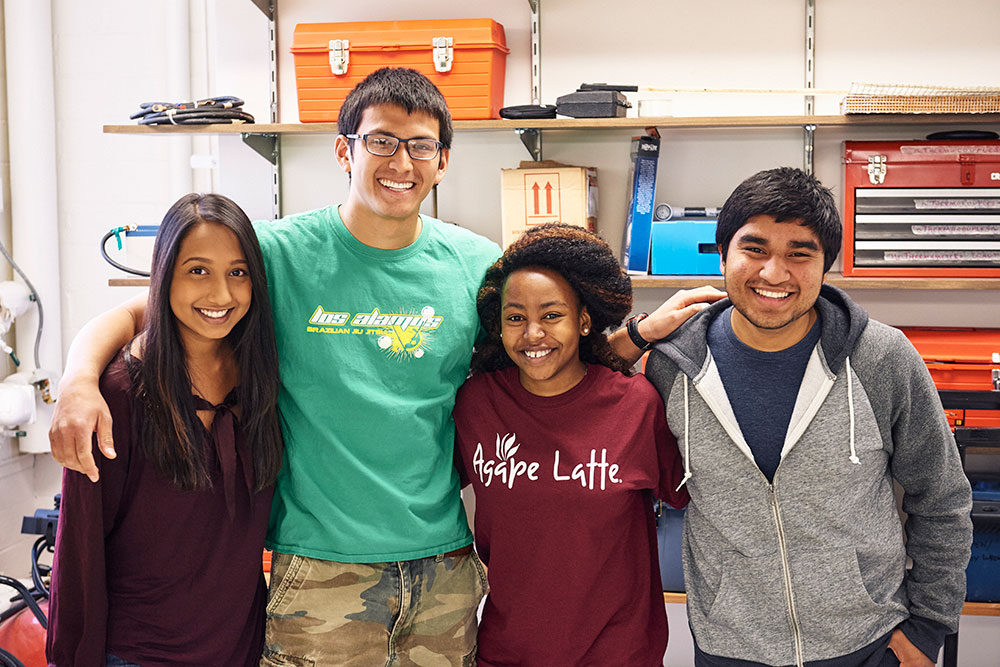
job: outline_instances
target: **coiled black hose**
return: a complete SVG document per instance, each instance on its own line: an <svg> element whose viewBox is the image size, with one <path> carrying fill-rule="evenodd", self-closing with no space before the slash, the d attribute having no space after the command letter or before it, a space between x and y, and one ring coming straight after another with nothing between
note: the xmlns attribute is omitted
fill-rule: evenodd
<svg viewBox="0 0 1000 667"><path fill-rule="evenodd" d="M111 230L104 235L100 243L100 251L103 258L111 265L118 269L131 274L149 278L150 272L136 269L125 266L111 259L107 253L105 247L107 240L125 230L124 228L117 228Z"/></svg>

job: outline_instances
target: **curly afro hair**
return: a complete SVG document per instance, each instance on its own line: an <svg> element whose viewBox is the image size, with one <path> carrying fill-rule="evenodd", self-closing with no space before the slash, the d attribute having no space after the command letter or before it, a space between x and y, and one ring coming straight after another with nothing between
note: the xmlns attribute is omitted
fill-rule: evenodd
<svg viewBox="0 0 1000 667"><path fill-rule="evenodd" d="M509 276L517 270L527 268L544 268L556 272L568 282L591 317L591 332L580 339L579 356L585 362L603 365L624 373L630 373L630 365L614 353L604 332L609 328L619 326L632 307L632 286L629 278L620 266L612 250L603 239L581 227L559 223L550 223L531 228L507 248L503 255L487 270L484 283L477 295L477 310L486 336L473 354L472 373L496 371L514 365L503 346L500 336L502 291Z"/></svg>

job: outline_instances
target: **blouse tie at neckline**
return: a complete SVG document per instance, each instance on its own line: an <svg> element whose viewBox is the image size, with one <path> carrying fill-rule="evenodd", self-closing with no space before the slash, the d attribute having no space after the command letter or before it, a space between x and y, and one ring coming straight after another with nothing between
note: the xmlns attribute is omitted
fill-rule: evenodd
<svg viewBox="0 0 1000 667"><path fill-rule="evenodd" d="M237 403L236 391L232 390L222 403L214 405L199 395L193 395L197 411L213 411L215 415L210 430L211 439L221 468L224 487L224 495L230 520L235 519L236 509L236 481L239 474L238 467L242 467L242 477L250 497L253 497L253 473L252 462L246 452L239 456L236 447L236 417L232 409ZM239 465L236 458L240 459Z"/></svg>

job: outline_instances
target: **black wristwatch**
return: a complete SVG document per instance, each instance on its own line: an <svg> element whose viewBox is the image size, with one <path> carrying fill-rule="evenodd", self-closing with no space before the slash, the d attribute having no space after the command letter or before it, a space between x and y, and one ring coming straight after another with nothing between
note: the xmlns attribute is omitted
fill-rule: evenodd
<svg viewBox="0 0 1000 667"><path fill-rule="evenodd" d="M652 347L654 343L646 340L639 334L637 326L638 322L648 317L648 313L642 312L627 320L626 325L627 332L633 344L641 350L648 350Z"/></svg>

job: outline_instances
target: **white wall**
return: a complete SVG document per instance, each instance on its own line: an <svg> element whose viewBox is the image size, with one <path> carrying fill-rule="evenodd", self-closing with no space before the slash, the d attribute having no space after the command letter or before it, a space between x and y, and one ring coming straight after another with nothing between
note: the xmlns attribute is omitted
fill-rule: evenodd
<svg viewBox="0 0 1000 667"><path fill-rule="evenodd" d="M102 134L103 124L125 124L138 103L165 97L168 63L177 46L166 33L168 4L107 0L98 3L52 0L55 49L60 235L63 290L62 348L90 317L133 294L135 289L107 287L107 279L121 276L101 260L95 245L108 228L130 222L154 223L180 194L170 187L171 138ZM804 0L670 2L647 0L542 0L542 102L550 103L582 82L632 83L662 87L797 88L803 85ZM845 89L853 81L997 85L993 63L1000 61L1000 4L972 0L883 0L817 1L817 89ZM735 184L754 171L784 164L801 166L801 130L673 130L664 132L657 199L685 205L720 205ZM398 19L492 17L504 24L511 53L507 60L506 104L529 103L528 1L386 0L376 3L281 0L278 33L280 121L298 121L290 47L296 22ZM189 0L196 35L204 32L215 39L205 53L194 53L191 69L208 83L191 95L234 94L247 98L247 110L267 122L266 21L249 0ZM440 215L500 241L499 171L529 157L512 131L458 132L448 176L439 188ZM545 158L596 166L600 172L602 234L617 249L624 222L629 131L547 132L543 140ZM853 295L878 318L894 324L1000 326L1000 292L858 290ZM46 504L58 485L58 472L45 457L16 456L8 443L0 445L0 572L27 573L27 542L16 535L21 515ZM344 199L348 182L332 160L333 136L290 136L283 139L283 202L285 212L301 211ZM268 217L269 166L234 137L217 140L221 171L195 173L194 181L233 195L255 217ZM914 138L939 127L910 127L855 130L821 128L816 135L816 174L841 197L843 190L840 144L844 139ZM673 95L674 114L799 114L803 103L796 98ZM1000 645L996 619L966 618L962 649L965 665L989 664ZM687 664L684 623L672 614L672 649L682 652L671 664ZM638 290L637 309L650 309L670 293L664 290ZM818 98L817 113L835 113L837 98ZM6 184L7 167L0 136L0 176ZM196 151L213 151L212 142L201 141Z"/></svg>

